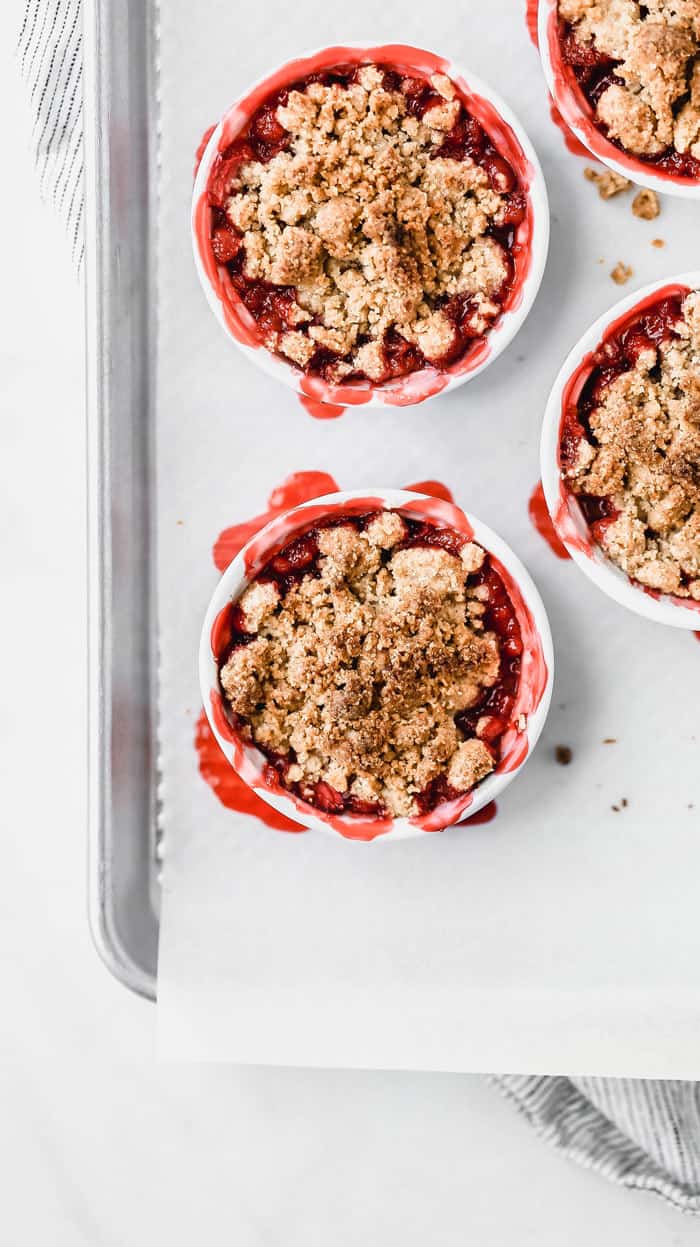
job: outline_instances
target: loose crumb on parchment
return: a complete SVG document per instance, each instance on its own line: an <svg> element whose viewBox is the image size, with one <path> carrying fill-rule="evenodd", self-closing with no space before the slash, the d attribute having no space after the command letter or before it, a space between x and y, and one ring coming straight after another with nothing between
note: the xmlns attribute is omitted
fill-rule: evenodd
<svg viewBox="0 0 700 1247"><path fill-rule="evenodd" d="M611 279L618 285L624 285L633 275L634 271L631 266L627 265L620 260L610 272Z"/></svg>
<svg viewBox="0 0 700 1247"><path fill-rule="evenodd" d="M657 218L661 212L658 196L654 190L644 188L639 190L635 196L632 203L632 212L637 218L650 221Z"/></svg>
<svg viewBox="0 0 700 1247"><path fill-rule="evenodd" d="M602 199L606 200L630 189L632 185L631 180L611 170L598 171L589 166L584 171L584 177L597 186L599 195Z"/></svg>

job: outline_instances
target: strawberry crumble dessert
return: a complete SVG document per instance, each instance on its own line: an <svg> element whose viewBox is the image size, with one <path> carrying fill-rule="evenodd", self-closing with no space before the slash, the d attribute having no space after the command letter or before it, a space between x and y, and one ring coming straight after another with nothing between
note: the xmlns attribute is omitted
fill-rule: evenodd
<svg viewBox="0 0 700 1247"><path fill-rule="evenodd" d="M643 5L634 0L558 0L559 38L563 62L570 68L592 112L594 122L611 143L636 158L670 175L696 180L700 178L700 0L648 0Z"/></svg>
<svg viewBox="0 0 700 1247"><path fill-rule="evenodd" d="M214 159L206 188L211 212L210 243L216 263L227 272L227 284L253 317L263 345L293 365L330 383L358 380L379 384L429 366L446 367L463 358L500 318L514 284L517 229L528 213L527 195L512 165L500 155L447 76L415 77L384 64L361 64L326 68L274 93L260 105L242 133Z"/></svg>
<svg viewBox="0 0 700 1247"><path fill-rule="evenodd" d="M700 601L700 292L676 288L632 313L608 334L591 358L589 370L574 402L564 402L560 449L563 483L576 497L593 535L608 557L634 581L654 592Z"/></svg>
<svg viewBox="0 0 700 1247"><path fill-rule="evenodd" d="M487 551L455 530L386 509L356 516L330 517L286 543L232 604L217 659L223 707L233 727L265 754L269 777L304 801L326 812L399 817L424 815L443 802L467 793L498 766L501 739L512 723L519 686L523 646L517 614Z"/></svg>

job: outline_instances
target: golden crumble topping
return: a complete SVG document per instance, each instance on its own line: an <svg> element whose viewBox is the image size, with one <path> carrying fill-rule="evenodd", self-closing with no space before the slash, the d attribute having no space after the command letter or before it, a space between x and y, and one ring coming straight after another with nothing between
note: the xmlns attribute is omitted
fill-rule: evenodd
<svg viewBox="0 0 700 1247"><path fill-rule="evenodd" d="M603 379L587 417L590 436L577 439L575 453L563 457L564 476L572 490L584 500L588 498L610 500L607 516L597 534L607 555L633 579L656 591L700 600L700 293L692 292L680 304L649 311L646 326L643 320L627 332L627 348L637 356L625 370L605 379L605 347L602 356ZM671 319L672 330L655 343L647 327L662 324Z"/></svg>
<svg viewBox="0 0 700 1247"><path fill-rule="evenodd" d="M246 160L238 165L225 206L228 221L242 237L242 276L249 281L287 288L293 297L284 309L285 326L265 325L264 343L304 369L322 358L325 378L334 382L356 373L378 382L387 377L386 335L395 334L415 352L408 364L405 350L400 371L457 358L473 338L481 336L500 313L499 295L513 274L506 246L493 233L508 226L525 207L514 205L515 174L502 158L480 163L462 151L457 158L455 130L467 117L451 81L442 74L431 78L426 110L416 113L404 80L389 78L379 66L361 67L347 83L311 81L289 92L276 107L272 123L283 136L271 158ZM451 316L448 303L457 296L464 302ZM464 324L463 304L468 299L468 326Z"/></svg>
<svg viewBox="0 0 700 1247"><path fill-rule="evenodd" d="M405 545L408 529L400 514L383 510L361 524L349 522L315 530L313 569L284 585L263 579L252 582L237 603L247 642L233 648L220 669L221 685L231 710L243 723L252 740L271 758L286 758L284 782L312 802L329 793L347 808L408 816L421 812L419 795L440 778L453 794L467 792L493 769L495 752L480 736L479 706L500 677L501 649L498 636L484 624L486 591L478 576L487 556L479 545L464 542L459 553L433 545ZM468 740L455 722L455 716L476 706L476 731Z"/></svg>
<svg viewBox="0 0 700 1247"><path fill-rule="evenodd" d="M700 160L700 0L649 0L643 5L634 0L559 0L559 15L570 27L579 48L565 47L565 57L574 66L577 75L609 137L630 152L649 159L671 149ZM586 60L587 49L595 53Z"/></svg>

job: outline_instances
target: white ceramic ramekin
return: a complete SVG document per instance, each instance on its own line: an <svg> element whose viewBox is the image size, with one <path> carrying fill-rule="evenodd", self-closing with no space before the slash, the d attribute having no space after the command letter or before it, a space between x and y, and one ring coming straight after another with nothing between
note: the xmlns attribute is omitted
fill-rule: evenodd
<svg viewBox="0 0 700 1247"><path fill-rule="evenodd" d="M594 322L570 352L557 377L547 403L542 430L540 451L542 484L547 505L554 526L572 558L593 583L615 601L645 618L676 627L700 630L700 603L658 593L632 580L606 556L593 537L574 494L566 488L561 475L560 443L566 406L576 399L590 370L588 363L608 332L620 326L636 311L641 315L645 308L667 295L700 287L700 270L688 272L650 284L621 300Z"/></svg>
<svg viewBox="0 0 700 1247"><path fill-rule="evenodd" d="M368 47L353 44L316 50L292 61L257 82L230 108L211 134L197 171L192 200L192 233L196 268L208 302L221 326L246 355L264 371L311 400L339 406L412 405L471 380L499 356L521 327L535 299L545 266L549 237L549 211L545 182L536 153L522 125L497 94L473 74L432 53L404 45ZM483 126L497 151L505 156L515 168L528 194L528 213L516 232L516 278L508 307L473 351L443 370L433 366L378 385L360 381L333 385L316 376L310 376L261 345L256 323L230 284L227 292L222 288L221 271L213 256L209 239L209 207L206 190L210 172L219 152L229 146L268 96L320 69L340 64L358 64L372 62L390 64L426 79L437 72L451 77L472 113Z"/></svg>
<svg viewBox="0 0 700 1247"><path fill-rule="evenodd" d="M700 180L692 180L659 170L655 171L654 166L621 149L608 140L594 122L591 108L579 86L571 69L563 61L558 33L558 0L538 0L538 46L548 89L565 123L592 155L613 170L643 187L674 196L695 199L700 198Z"/></svg>
<svg viewBox="0 0 700 1247"><path fill-rule="evenodd" d="M541 598L527 571L505 542L481 522L449 502L408 491L382 488L331 494L303 504L275 518L241 550L224 573L207 608L200 641L199 672L203 704L212 729L225 756L244 781L279 812L309 828L338 833L351 840L404 839L431 831L439 831L479 811L502 792L526 761L541 732L549 707L553 676L553 654L550 628ZM487 550L514 606L524 642L520 685L509 728L502 739L502 756L495 771L483 780L472 792L440 805L423 817L390 819L326 813L304 802L271 779L261 751L242 740L223 715L217 657L217 636L226 612L268 560L294 536L332 514L357 514L384 507L395 509L415 519L426 519L440 526L449 526L475 540Z"/></svg>

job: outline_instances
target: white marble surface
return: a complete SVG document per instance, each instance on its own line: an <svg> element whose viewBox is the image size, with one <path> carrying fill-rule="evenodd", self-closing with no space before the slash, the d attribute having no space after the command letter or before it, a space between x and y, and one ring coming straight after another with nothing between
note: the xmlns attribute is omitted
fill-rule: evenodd
<svg viewBox="0 0 700 1247"><path fill-rule="evenodd" d="M0 1173L0 1242L17 1247L123 1247L150 1242L173 1244L234 1242L241 1247L347 1247L354 1245L521 1247L673 1247L698 1242L699 1226L648 1197L623 1193L553 1154L481 1078L261 1070L155 1064L153 1008L112 981L91 948L85 910L85 530L81 299L59 227L36 193L29 148L31 126L11 58L14 30L0 40L0 109L5 168L16 168L21 192L0 198L4 325L0 341L0 542L2 549L0 636L4 656L0 719L1 830L0 939L3 955L0 1043Z"/></svg>

